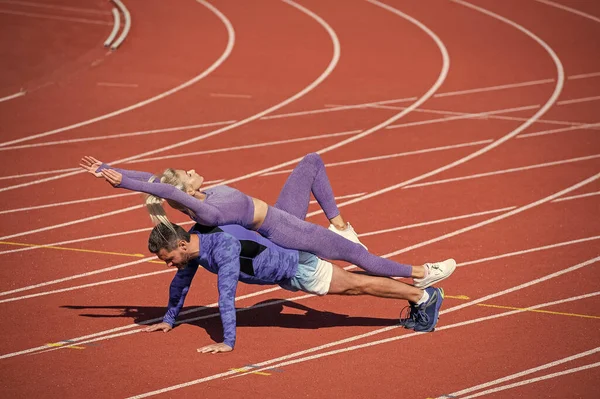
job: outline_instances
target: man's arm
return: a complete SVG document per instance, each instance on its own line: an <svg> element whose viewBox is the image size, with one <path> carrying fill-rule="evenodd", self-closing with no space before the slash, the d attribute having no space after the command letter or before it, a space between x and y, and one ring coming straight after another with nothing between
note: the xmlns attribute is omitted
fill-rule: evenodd
<svg viewBox="0 0 600 399"><path fill-rule="evenodd" d="M144 331L149 332L158 331L169 332L174 326L177 317L182 308L193 278L197 270L198 266L196 265L190 265L185 268L178 270L171 283L169 291L169 299L167 312L163 318L163 322L148 326Z"/></svg>
<svg viewBox="0 0 600 399"><path fill-rule="evenodd" d="M241 248L240 242L231 235L224 233L217 233L219 241L213 250L212 255L218 266L218 271L219 309L222 321L224 336L224 342L219 344L214 344L198 349L198 352L207 353L227 352L234 349L236 337L236 320L235 297L240 271L240 267L239 256Z"/></svg>
<svg viewBox="0 0 600 399"><path fill-rule="evenodd" d="M169 291L169 299L167 311L163 318L163 322L168 324L172 327L174 326L176 319L183 306L193 278L198 269L198 265L189 265L184 268L178 270L171 283Z"/></svg>

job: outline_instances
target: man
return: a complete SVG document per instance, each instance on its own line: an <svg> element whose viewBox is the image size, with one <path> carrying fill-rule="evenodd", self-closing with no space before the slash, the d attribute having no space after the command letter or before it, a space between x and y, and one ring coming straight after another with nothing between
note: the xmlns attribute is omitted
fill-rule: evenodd
<svg viewBox="0 0 600 399"><path fill-rule="evenodd" d="M299 290L316 295L336 294L341 295L370 295L387 298L408 300L411 306L409 317L400 321L404 327L424 332L434 331L444 294L441 288L428 287L435 281L454 270L456 263L453 259L427 265L429 269L429 276L422 283L424 290L389 278L352 273L306 252L282 248L254 232L237 225L229 225L217 227L194 226L189 233L177 225L158 224L152 231L149 238L148 248L170 267L177 267L178 271L171 284L169 305L162 322L145 328L147 332L160 330L167 332L172 330L199 265L218 276L219 306L224 332L224 342L210 345L197 349L204 354L233 351L236 337L236 322L235 295L238 281L260 285L278 284L286 290L295 291Z"/></svg>

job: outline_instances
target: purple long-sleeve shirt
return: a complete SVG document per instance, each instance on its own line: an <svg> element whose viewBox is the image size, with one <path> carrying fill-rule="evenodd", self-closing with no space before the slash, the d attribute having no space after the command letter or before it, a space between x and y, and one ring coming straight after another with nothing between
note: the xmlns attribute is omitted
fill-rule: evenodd
<svg viewBox="0 0 600 399"><path fill-rule="evenodd" d="M201 201L171 185L157 181L153 182L147 181L154 175L150 173L116 168L103 163L96 171L109 168L122 173L122 180L118 187L145 193L172 200L179 203L190 211L185 213L197 222L207 226L218 226L228 224L238 224L245 227L250 228L254 218L254 204L251 197L234 188L224 185L214 187L203 190L207 198Z"/></svg>
<svg viewBox="0 0 600 399"><path fill-rule="evenodd" d="M278 246L256 233L237 225L227 225L222 227L210 228L204 228L208 232L198 233L193 227L191 232L198 234L200 241L200 252L198 258L176 273L170 285L168 309L162 321L173 326L178 315L181 310L193 279L199 265L218 276L219 307L224 333L224 343L233 348L236 340L236 321L235 296L238 281L253 284L268 285L281 283L295 275L298 267L299 251L286 249Z"/></svg>

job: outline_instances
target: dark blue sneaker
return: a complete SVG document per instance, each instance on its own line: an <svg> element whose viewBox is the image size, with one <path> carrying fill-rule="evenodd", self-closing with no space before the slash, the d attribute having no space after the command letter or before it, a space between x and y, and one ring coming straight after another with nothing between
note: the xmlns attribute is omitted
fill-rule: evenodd
<svg viewBox="0 0 600 399"><path fill-rule="evenodd" d="M416 322L416 316L418 311L417 309L417 305L411 302L410 305L402 309L400 315L400 319L399 324L406 329L414 329Z"/></svg>
<svg viewBox="0 0 600 399"><path fill-rule="evenodd" d="M429 294L429 298L425 303L418 305L413 305L415 309L411 309L411 316L414 320L414 330L418 332L428 332L433 331L437 323L440 309L444 298L444 291L440 288L428 287L425 291Z"/></svg>

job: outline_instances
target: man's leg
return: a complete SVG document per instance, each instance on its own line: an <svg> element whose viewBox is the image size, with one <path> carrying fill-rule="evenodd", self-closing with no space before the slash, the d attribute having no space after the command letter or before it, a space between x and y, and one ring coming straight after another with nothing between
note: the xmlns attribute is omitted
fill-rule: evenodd
<svg viewBox="0 0 600 399"><path fill-rule="evenodd" d="M424 290L387 277L378 277L347 272L337 266L330 264L332 268L332 274L328 294L347 295L370 295L379 297L408 300L410 304L410 311L407 318L400 319L400 324L406 328L421 332L428 332L433 331L437 323L440 309L444 296L443 289L431 287Z"/></svg>
<svg viewBox="0 0 600 399"><path fill-rule="evenodd" d="M396 280L390 278L373 276L349 272L333 264L333 270L331 282L328 294L345 295L370 295L380 297L406 300L413 303L419 302L422 298L424 294L423 290Z"/></svg>

